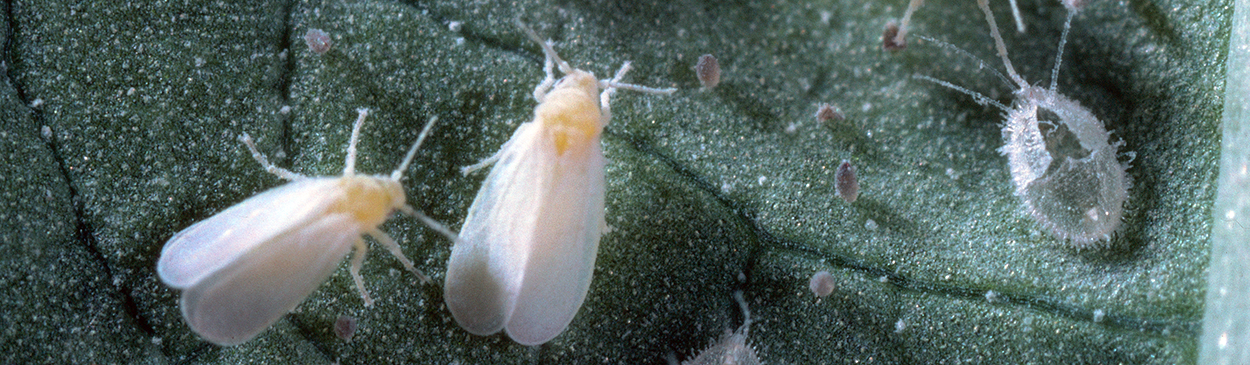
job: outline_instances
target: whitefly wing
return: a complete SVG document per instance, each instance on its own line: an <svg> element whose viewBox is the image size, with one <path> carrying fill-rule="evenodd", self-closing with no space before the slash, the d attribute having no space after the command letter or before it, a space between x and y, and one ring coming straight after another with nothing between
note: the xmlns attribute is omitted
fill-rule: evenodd
<svg viewBox="0 0 1250 365"><path fill-rule="evenodd" d="M451 313L461 327L477 336L496 333L503 328L512 309L530 251L529 247L532 233L539 220L540 192L536 187L547 184L545 173L547 162L532 154L544 138L535 134L542 131L534 122L521 125L501 150L499 158L484 181L468 212L457 243L452 250L448 266L445 287L445 300Z"/></svg>
<svg viewBox="0 0 1250 365"><path fill-rule="evenodd" d="M552 156L556 163L547 169L551 181L539 195L542 199L538 206L538 216L540 220L532 233L528 260L525 264L524 276L505 330L519 344L535 345L547 342L563 331L571 321L583 303L591 282L604 216L604 159L599 142L595 141L588 146L588 151L573 151L557 158Z"/></svg>
<svg viewBox="0 0 1250 365"><path fill-rule="evenodd" d="M285 230L253 246L244 256L231 262L184 290L181 300L181 308L188 325L203 338L220 345L233 345L245 342L268 327L293 309L326 280L342 261L356 241L361 239L361 230L358 223L345 214L321 215Z"/></svg>
<svg viewBox="0 0 1250 365"><path fill-rule="evenodd" d="M165 245L157 265L157 272L162 281L171 287L181 289L195 284L217 270L241 258L251 250L296 226L305 225L318 217L336 194L335 178L311 178L294 181L258 194L207 219L199 222L177 233Z"/></svg>

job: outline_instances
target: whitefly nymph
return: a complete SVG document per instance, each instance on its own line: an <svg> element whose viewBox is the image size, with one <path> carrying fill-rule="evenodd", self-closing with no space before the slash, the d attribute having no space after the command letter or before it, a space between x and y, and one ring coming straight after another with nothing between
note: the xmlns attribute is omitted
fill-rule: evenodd
<svg viewBox="0 0 1250 365"><path fill-rule="evenodd" d="M985 14L998 53L1016 90L1010 107L965 88L926 76L919 77L972 96L979 102L991 104L1005 111L1006 117L1002 132L1006 144L999 150L1008 160L1016 195L1021 199L1028 214L1055 236L1078 247L1087 247L1110 238L1120 224L1130 182L1125 172L1129 163L1121 163L1117 157L1122 141L1110 142L1110 134L1096 116L1077 102L1056 91L1056 81L1074 10L1070 8L1059 45L1049 88L1028 84L1013 68L987 0L978 0L978 5ZM963 54L967 52L945 43L925 38ZM1003 80L1007 78L995 71Z"/></svg>

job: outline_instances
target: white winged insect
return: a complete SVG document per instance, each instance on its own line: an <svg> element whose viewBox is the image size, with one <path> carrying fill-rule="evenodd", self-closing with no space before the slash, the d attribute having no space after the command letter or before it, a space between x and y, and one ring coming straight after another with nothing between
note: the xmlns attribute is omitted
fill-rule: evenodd
<svg viewBox="0 0 1250 365"><path fill-rule="evenodd" d="M1007 113L1002 133L1006 143L999 151L1007 156L1016 194L1022 200L1025 210L1040 224L1055 236L1080 248L1092 246L1100 241L1109 240L1120 224L1130 182L1126 172L1128 163L1119 163L1117 150L1124 142L1109 143L1110 134L1099 119L1085 107L1057 91L1057 80L1067 36L1075 13L1082 4L1074 1L1064 2L1069 11L1058 49L1049 88L1028 84L1014 69L987 0L978 0L978 5L986 17L996 49L1008 73L1015 97L1010 107L968 89L926 76L916 76L969 95L982 104L991 104ZM924 38L970 56L966 51L940 41ZM1008 78L994 71L1002 80ZM978 60L984 68L986 62Z"/></svg>
<svg viewBox="0 0 1250 365"><path fill-rule="evenodd" d="M618 88L665 95L676 89L655 89L619 82L630 68L627 61L611 80L598 81L592 73L573 68L558 56L549 42L543 42L532 30L517 22L527 35L544 49L546 79L535 88L533 95L538 102L533 121L521 125L495 155L463 170L465 174L495 163L471 206L449 260L445 286L445 300L458 325L476 335L488 335L504 330L516 343L535 345L547 342L566 329L583 302L590 285L600 236L604 226L604 160L599 137L610 118L609 98ZM552 68L557 65L565 76L557 81Z"/></svg>
<svg viewBox="0 0 1250 365"><path fill-rule="evenodd" d="M404 266L425 282L430 281L403 254L398 244L378 228L395 209L417 217L427 225L449 237L455 235L406 204L406 195L401 184L402 175L437 118L429 121L399 167L388 176L356 175L355 170L356 142L369 110L357 109L358 117L353 128L343 175L336 177L306 177L273 165L258 151L246 133L240 137L255 158L267 171L292 182L256 195L176 234L165 245L157 265L158 275L167 286L183 290L180 305L184 318L193 331L209 341L221 345L235 345L248 341L294 308L327 279L354 246L356 252L351 262L350 273L367 307L372 303L359 272L368 249L361 235L370 236L387 248Z"/></svg>

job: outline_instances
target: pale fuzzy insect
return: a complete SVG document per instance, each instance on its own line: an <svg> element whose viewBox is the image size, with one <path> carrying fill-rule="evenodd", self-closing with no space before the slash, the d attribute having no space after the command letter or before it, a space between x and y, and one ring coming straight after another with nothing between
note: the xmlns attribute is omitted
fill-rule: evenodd
<svg viewBox="0 0 1250 365"><path fill-rule="evenodd" d="M681 365L757 365L762 363L755 351L747 342L749 334L749 327L752 321L749 309L741 291L736 291L733 296L739 304L744 316L744 324L735 331L729 332L718 341L710 346L693 359L685 361Z"/></svg>
<svg viewBox="0 0 1250 365"><path fill-rule="evenodd" d="M825 297L832 293L835 288L834 277L827 271L820 271L813 275L809 280L809 289L818 297Z"/></svg>
<svg viewBox="0 0 1250 365"><path fill-rule="evenodd" d="M306 177L270 164L245 133L240 137L255 158L267 171L292 182L256 195L177 233L164 245L156 272L167 286L183 290L180 305L184 318L193 331L209 341L221 345L233 345L246 342L293 309L327 279L354 246L355 251L349 271L366 305L373 304L359 274L367 249L362 234L372 237L390 251L404 266L425 282L430 281L403 254L399 245L378 227L395 209L413 215L437 231L450 237L455 235L406 204L406 195L401 184L402 176L436 119L429 121L399 167L388 176L357 175L355 171L356 145L361 127L368 113L367 109L358 109L358 117L353 128L343 175L336 177Z"/></svg>
<svg viewBox="0 0 1250 365"><path fill-rule="evenodd" d="M1079 247L1085 247L1110 238L1121 223L1123 208L1130 182L1126 174L1128 164L1117 161L1117 150L1124 142L1109 143L1110 136L1100 120L1077 102L1057 92L1056 84L1064 47L1074 13L1069 11L1058 50L1049 88L1031 85L1018 75L1012 66L987 0L979 0L978 5L985 15L998 53L1016 89L1012 108L960 86L925 76L917 76L969 95L981 103L989 103L1007 112L1002 133L1006 142L999 152L1007 156L1016 194L1023 202L1026 211L1038 222L1055 236ZM929 39L966 55L967 52L945 43ZM1002 80L1007 78L994 71Z"/></svg>
<svg viewBox="0 0 1250 365"><path fill-rule="evenodd" d="M859 185L856 173L856 168L847 160L842 160L835 173L835 187L837 195L848 203L854 203L857 199L859 191Z"/></svg>
<svg viewBox="0 0 1250 365"><path fill-rule="evenodd" d="M720 81L720 69L717 58L710 54L705 54L700 56L694 68L697 77L704 89L711 89L717 86Z"/></svg>
<svg viewBox="0 0 1250 365"><path fill-rule="evenodd" d="M592 73L573 68L558 56L550 42L543 42L532 30L517 22L529 38L539 43L545 54L545 79L534 89L533 96L539 102L532 121L521 125L495 155L462 170L466 174L494 163L467 214L458 242L453 247L446 276L445 301L459 326L476 335L488 335L503 330L516 342L530 346L545 343L563 331L582 305L591 281L600 236L604 226L604 158L600 144L600 134L611 118L609 98L619 88L657 94L670 94L676 89L655 89L619 82L630 68L627 61L611 80L598 81ZM565 76L557 81L553 69L556 65Z"/></svg>

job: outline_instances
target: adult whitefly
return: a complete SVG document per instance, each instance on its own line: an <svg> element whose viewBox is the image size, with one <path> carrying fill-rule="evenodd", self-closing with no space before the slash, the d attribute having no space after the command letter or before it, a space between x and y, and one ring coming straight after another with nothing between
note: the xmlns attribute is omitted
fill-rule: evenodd
<svg viewBox="0 0 1250 365"><path fill-rule="evenodd" d="M368 248L361 236L369 236L385 247L410 271L424 282L430 281L403 253L397 242L379 228L395 210L415 216L431 228L449 237L456 237L449 230L408 205L402 177L422 142L433 126L436 118L430 120L398 167L390 176L357 174L355 168L358 139L369 110L359 109L347 150L344 171L341 176L309 177L275 166L257 149L252 139L245 132L240 138L257 162L267 171L291 182L256 195L178 232L163 247L155 269L160 279L168 287L181 290L180 308L187 325L204 339L222 346L236 345L248 341L292 310L327 280L350 251L355 251L348 271L367 307L373 305L360 272Z"/></svg>
<svg viewBox="0 0 1250 365"><path fill-rule="evenodd" d="M631 67L627 60L610 80L598 80L593 73L572 67L557 54L553 46L517 20L524 34L543 49L545 79L536 86L532 94L537 102L532 121L521 124L495 155L461 170L465 174L493 165L472 203L448 262L444 287L444 301L457 324L470 333L483 336L503 331L520 345L540 345L562 333L582 306L591 285L599 242L605 228L605 159L601 144L602 129L611 121L610 97L619 89L666 95L677 91L623 83L622 79ZM565 75L557 81L555 68Z"/></svg>

